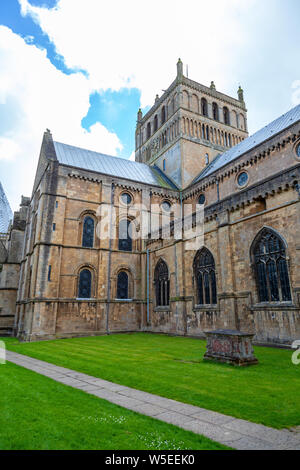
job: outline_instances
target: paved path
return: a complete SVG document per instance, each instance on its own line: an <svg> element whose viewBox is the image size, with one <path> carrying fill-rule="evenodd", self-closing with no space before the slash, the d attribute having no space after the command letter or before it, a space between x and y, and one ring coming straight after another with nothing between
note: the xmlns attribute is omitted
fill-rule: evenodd
<svg viewBox="0 0 300 470"><path fill-rule="evenodd" d="M300 435L286 430L282 431L277 430L243 420L238 419L191 405L186 404L145 392L137 390L81 373L13 352L7 351L6 359L9 361L59 382L81 390L123 407L154 418L207 437L218 442L240 450L247 450L251 449L264 450L287 449L300 450Z"/></svg>

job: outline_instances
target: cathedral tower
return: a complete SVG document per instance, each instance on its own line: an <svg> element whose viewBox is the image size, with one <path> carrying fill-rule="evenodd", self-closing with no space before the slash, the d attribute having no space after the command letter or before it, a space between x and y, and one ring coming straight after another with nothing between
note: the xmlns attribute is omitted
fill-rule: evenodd
<svg viewBox="0 0 300 470"><path fill-rule="evenodd" d="M238 91L238 99L230 97L216 90L214 82L208 87L200 84L184 76L182 62L179 58L177 65L177 77L160 98L157 94L153 107L143 117L142 110L137 111L136 144L135 160L159 167L179 188L186 188L202 170L219 154L242 141L248 136L247 125L247 114L242 87Z"/></svg>

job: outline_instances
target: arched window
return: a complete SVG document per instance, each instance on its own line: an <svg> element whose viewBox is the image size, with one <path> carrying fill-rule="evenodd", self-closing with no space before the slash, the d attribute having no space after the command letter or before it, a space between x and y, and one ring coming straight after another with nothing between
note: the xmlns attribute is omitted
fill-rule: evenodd
<svg viewBox="0 0 300 470"><path fill-rule="evenodd" d="M169 276L167 264L161 259L157 264L155 270L154 278L155 282L156 302L156 306L169 306Z"/></svg>
<svg viewBox="0 0 300 470"><path fill-rule="evenodd" d="M196 283L197 291L197 304L204 305L217 304L217 290L216 283L215 264L213 256L207 248L203 248L198 251L194 259L194 275Z"/></svg>
<svg viewBox="0 0 300 470"><path fill-rule="evenodd" d="M78 292L78 298L83 299L87 299L91 298L92 275L92 272L88 269L84 269L82 270L81 270L79 275Z"/></svg>
<svg viewBox="0 0 300 470"><path fill-rule="evenodd" d="M247 129L246 128L245 123L245 119L243 115L244 114L240 114L240 128L243 130Z"/></svg>
<svg viewBox="0 0 300 470"><path fill-rule="evenodd" d="M156 132L158 128L158 119L157 115L155 115L154 120L154 132Z"/></svg>
<svg viewBox="0 0 300 470"><path fill-rule="evenodd" d="M148 123L147 126L147 138L148 140L151 136L151 123Z"/></svg>
<svg viewBox="0 0 300 470"><path fill-rule="evenodd" d="M225 131L225 146L228 146L228 143L227 134Z"/></svg>
<svg viewBox="0 0 300 470"><path fill-rule="evenodd" d="M35 243L36 235L37 219L37 215L35 215L33 221L31 231L32 229L31 233L30 250L31 251L32 251Z"/></svg>
<svg viewBox="0 0 300 470"><path fill-rule="evenodd" d="M238 121L237 114L235 110L232 111L233 119L233 125L236 127L238 127Z"/></svg>
<svg viewBox="0 0 300 470"><path fill-rule="evenodd" d="M120 299L128 299L129 297L129 281L128 274L124 271L120 271L117 278L117 298Z"/></svg>
<svg viewBox="0 0 300 470"><path fill-rule="evenodd" d="M223 109L224 123L228 125L230 124L229 111L227 107L224 107Z"/></svg>
<svg viewBox="0 0 300 470"><path fill-rule="evenodd" d="M214 102L212 105L213 115L213 119L217 121L219 120L219 109L217 103Z"/></svg>
<svg viewBox="0 0 300 470"><path fill-rule="evenodd" d="M161 122L162 124L165 123L166 117L165 106L163 106L161 112Z"/></svg>
<svg viewBox="0 0 300 470"><path fill-rule="evenodd" d="M210 137L209 139L209 128L210 127L206 126L206 138L209 142Z"/></svg>
<svg viewBox="0 0 300 470"><path fill-rule="evenodd" d="M85 247L92 248L94 244L94 220L92 217L88 216L84 219L83 227L82 240L82 246Z"/></svg>
<svg viewBox="0 0 300 470"><path fill-rule="evenodd" d="M201 112L203 116L208 116L208 111L207 100L204 98L202 98L201 101Z"/></svg>
<svg viewBox="0 0 300 470"><path fill-rule="evenodd" d="M263 229L260 234L254 242L252 249L252 253L255 269L256 278L259 302L268 302L291 301L291 292L289 279L285 245L280 237L270 229Z"/></svg>
<svg viewBox="0 0 300 470"><path fill-rule="evenodd" d="M132 251L132 240L131 231L130 220L126 219L122 219L119 223L119 250L126 251Z"/></svg>

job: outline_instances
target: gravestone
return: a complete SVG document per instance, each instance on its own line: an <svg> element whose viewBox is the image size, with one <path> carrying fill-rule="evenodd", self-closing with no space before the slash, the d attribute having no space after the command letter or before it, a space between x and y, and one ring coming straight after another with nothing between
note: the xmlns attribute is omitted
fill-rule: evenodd
<svg viewBox="0 0 300 470"><path fill-rule="evenodd" d="M234 365L243 366L258 364L258 359L254 356L252 341L254 334L244 333L237 330L226 330L220 329L218 330L210 331L205 333L207 337L207 350L204 356L204 360L210 360L212 361L229 363Z"/></svg>

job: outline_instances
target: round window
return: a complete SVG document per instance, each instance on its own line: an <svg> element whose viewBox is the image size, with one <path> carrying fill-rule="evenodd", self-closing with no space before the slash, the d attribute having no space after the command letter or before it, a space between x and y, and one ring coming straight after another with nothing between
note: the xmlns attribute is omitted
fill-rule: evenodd
<svg viewBox="0 0 300 470"><path fill-rule="evenodd" d="M164 201L161 205L162 209L166 212L170 212L171 208L171 204L167 201Z"/></svg>
<svg viewBox="0 0 300 470"><path fill-rule="evenodd" d="M123 204L128 205L131 203L132 199L131 195L128 193L122 193L121 196L121 202L122 200Z"/></svg>
<svg viewBox="0 0 300 470"><path fill-rule="evenodd" d="M204 204L206 199L204 194L201 194L198 200L198 204L202 205Z"/></svg>
<svg viewBox="0 0 300 470"><path fill-rule="evenodd" d="M237 179L238 185L241 187L246 185L248 181L249 178L247 173L245 172L241 172L243 173L240 173Z"/></svg>
<svg viewBox="0 0 300 470"><path fill-rule="evenodd" d="M296 148L296 154L299 159L300 157L300 144L298 144Z"/></svg>

